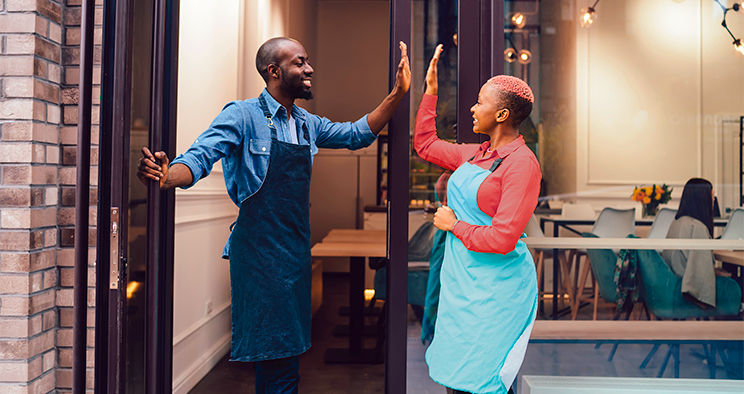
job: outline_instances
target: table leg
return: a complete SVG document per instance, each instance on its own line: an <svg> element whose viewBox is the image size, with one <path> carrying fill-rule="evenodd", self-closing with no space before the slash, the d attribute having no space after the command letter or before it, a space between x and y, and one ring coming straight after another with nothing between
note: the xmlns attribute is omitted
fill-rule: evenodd
<svg viewBox="0 0 744 394"><path fill-rule="evenodd" d="M325 362L330 363L372 363L374 360L374 349L363 349L362 336L362 329L364 321L364 291L365 257L350 257L349 305L350 311L349 318L349 349L327 349L325 356Z"/></svg>
<svg viewBox="0 0 744 394"><path fill-rule="evenodd" d="M553 287L552 310L552 319L558 319L558 280L559 261L558 257L559 249L553 249ZM559 226L553 223L553 237L557 238L559 235Z"/></svg>

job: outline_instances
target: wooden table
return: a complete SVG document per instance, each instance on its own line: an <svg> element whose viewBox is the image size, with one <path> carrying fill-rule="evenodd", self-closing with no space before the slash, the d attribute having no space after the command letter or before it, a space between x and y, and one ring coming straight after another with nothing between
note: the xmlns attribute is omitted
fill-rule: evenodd
<svg viewBox="0 0 744 394"><path fill-rule="evenodd" d="M744 250L744 240L696 239L659 239L637 238L606 238L562 237L530 237L521 239L531 248L554 249L553 274L553 295L558 294L558 271L562 253L558 250L573 249L629 249L642 250L665 249L690 250L720 250L727 251ZM559 313L555 297L552 309L552 319L558 319Z"/></svg>
<svg viewBox="0 0 744 394"><path fill-rule="evenodd" d="M387 240L386 230L361 230L335 229L330 231L328 235L321 241L324 243L379 243L385 244Z"/></svg>
<svg viewBox="0 0 744 394"><path fill-rule="evenodd" d="M349 321L349 345L348 349L336 348L328 348L324 358L326 363L374 363L374 349L364 349L362 341L362 329L364 322L364 287L365 257L386 257L387 253L386 243L342 242L321 242L312 247L311 252L312 257L350 257L349 306L350 310Z"/></svg>
<svg viewBox="0 0 744 394"><path fill-rule="evenodd" d="M714 258L725 263L732 264L740 266L744 266L744 251L715 250L713 250Z"/></svg>

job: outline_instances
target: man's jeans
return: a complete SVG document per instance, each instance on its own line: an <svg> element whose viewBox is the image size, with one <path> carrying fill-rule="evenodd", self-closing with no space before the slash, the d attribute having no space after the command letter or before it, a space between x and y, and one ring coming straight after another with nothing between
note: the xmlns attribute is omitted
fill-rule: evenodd
<svg viewBox="0 0 744 394"><path fill-rule="evenodd" d="M297 394L300 377L299 372L299 356L274 360L260 361L255 363L255 372L256 394Z"/></svg>

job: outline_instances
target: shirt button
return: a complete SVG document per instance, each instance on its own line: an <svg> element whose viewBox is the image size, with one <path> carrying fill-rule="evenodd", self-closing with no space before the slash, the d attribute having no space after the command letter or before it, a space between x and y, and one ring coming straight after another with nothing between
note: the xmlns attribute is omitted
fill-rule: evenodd
<svg viewBox="0 0 744 394"><path fill-rule="evenodd" d="M266 148L264 147L263 146L262 151L266 151Z"/></svg>

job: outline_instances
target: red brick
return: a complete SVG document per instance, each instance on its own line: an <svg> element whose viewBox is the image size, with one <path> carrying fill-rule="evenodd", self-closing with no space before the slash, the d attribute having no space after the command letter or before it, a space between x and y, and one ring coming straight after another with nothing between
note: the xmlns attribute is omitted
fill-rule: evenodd
<svg viewBox="0 0 744 394"><path fill-rule="evenodd" d="M9 35L5 37L6 44L5 45L5 53L12 55L24 55L35 54L36 38L34 35L28 34L20 34L16 35Z"/></svg>
<svg viewBox="0 0 744 394"><path fill-rule="evenodd" d="M30 233L27 231L0 231L0 250L11 251L21 251L28 250L30 242Z"/></svg>
<svg viewBox="0 0 744 394"><path fill-rule="evenodd" d="M33 122L8 122L3 124L2 128L3 132L2 137L4 141L31 141L33 138Z"/></svg>
<svg viewBox="0 0 744 394"><path fill-rule="evenodd" d="M79 88L75 87L68 88L62 89L61 94L61 103L67 105L77 105L79 98Z"/></svg>
<svg viewBox="0 0 744 394"><path fill-rule="evenodd" d="M56 251L53 249L46 249L48 250L37 251L30 253L29 270L31 272L47 269L54 266L56 262Z"/></svg>
<svg viewBox="0 0 744 394"><path fill-rule="evenodd" d="M59 269L60 287L66 288L74 286L74 268L60 267Z"/></svg>
<svg viewBox="0 0 744 394"><path fill-rule="evenodd" d="M34 80L34 96L35 98L54 103L56 104L59 103L60 90L58 86L44 82L40 80Z"/></svg>
<svg viewBox="0 0 744 394"><path fill-rule="evenodd" d="M24 338L28 337L28 327L29 319L26 317L4 317L0 319L0 337L7 338Z"/></svg>
<svg viewBox="0 0 744 394"><path fill-rule="evenodd" d="M34 314L53 308L55 305L55 290L52 289L32 296L29 299L29 308L30 314Z"/></svg>
<svg viewBox="0 0 744 394"><path fill-rule="evenodd" d="M30 318L29 317L29 322L28 335L29 337L37 335L42 332L42 322L41 315L37 315Z"/></svg>
<svg viewBox="0 0 744 394"><path fill-rule="evenodd" d="M51 330L53 328L57 326L57 315L55 311L54 310L50 310L50 311L43 313L42 328L43 331Z"/></svg>
<svg viewBox="0 0 744 394"><path fill-rule="evenodd" d="M50 350L52 351L47 352L42 355L42 371L45 372L52 370L56 365L56 351L54 350Z"/></svg>
<svg viewBox="0 0 744 394"><path fill-rule="evenodd" d="M48 75L48 63L43 59L38 58L34 58L34 75L38 77L46 79Z"/></svg>
<svg viewBox="0 0 744 394"><path fill-rule="evenodd" d="M4 362L0 363L0 381L9 383L16 382L27 382L29 375L29 369L30 365L24 361L25 362Z"/></svg>
<svg viewBox="0 0 744 394"><path fill-rule="evenodd" d="M30 254L26 252L21 253L4 253L0 254L0 271L5 272L29 272L30 266Z"/></svg>
<svg viewBox="0 0 744 394"><path fill-rule="evenodd" d="M61 6L48 0L37 0L36 9L40 14L45 16L51 20L57 23L62 23L62 13Z"/></svg>
<svg viewBox="0 0 744 394"><path fill-rule="evenodd" d="M9 274L2 274L0 277L0 294L29 294L29 275Z"/></svg>
<svg viewBox="0 0 744 394"><path fill-rule="evenodd" d="M57 172L55 166L33 166L32 169L32 184L42 185L53 184L57 183Z"/></svg>
<svg viewBox="0 0 744 394"><path fill-rule="evenodd" d="M31 194L29 188L0 188L0 207L18 207L29 206L31 202Z"/></svg>
<svg viewBox="0 0 744 394"><path fill-rule="evenodd" d="M5 296L0 298L0 315L5 316L29 316L29 305L30 301L28 296Z"/></svg>
<svg viewBox="0 0 744 394"><path fill-rule="evenodd" d="M59 63L61 59L61 55L59 46L52 42L43 39L39 37L36 37L35 42L35 48L34 53L39 56L49 60L56 63Z"/></svg>
<svg viewBox="0 0 744 394"><path fill-rule="evenodd" d="M0 118L15 120L29 120L36 119L34 112L35 110L34 101L27 99L7 99L9 100L0 101Z"/></svg>
<svg viewBox="0 0 744 394"><path fill-rule="evenodd" d="M32 33L36 32L36 15L32 14L18 13L11 13L7 14L0 14L0 33Z"/></svg>
<svg viewBox="0 0 744 394"><path fill-rule="evenodd" d="M0 211L0 215L2 218L2 228L7 229L26 229L31 227L30 213L30 209L9 209L7 208Z"/></svg>
<svg viewBox="0 0 744 394"><path fill-rule="evenodd" d="M34 75L34 60L33 56L0 56L0 76L23 76Z"/></svg>
<svg viewBox="0 0 744 394"><path fill-rule="evenodd" d="M0 359L7 360L24 360L28 358L28 341L24 339L25 340L0 340Z"/></svg>
<svg viewBox="0 0 744 394"><path fill-rule="evenodd" d="M53 330L47 331L33 338L29 339L28 344L28 358L30 358L44 353L48 351L54 347L55 337L54 332Z"/></svg>

